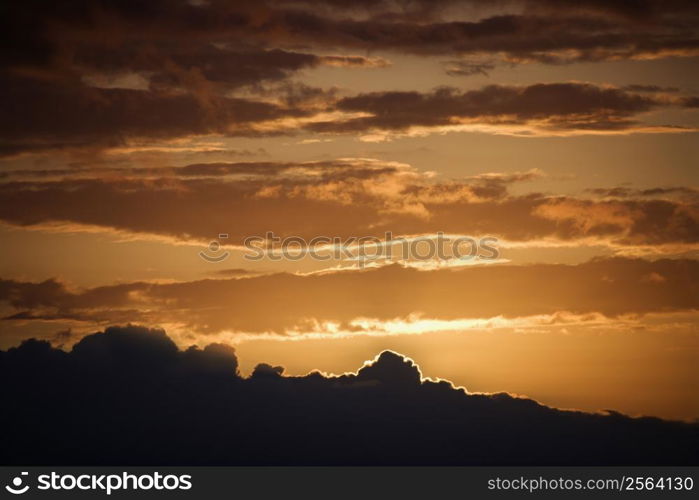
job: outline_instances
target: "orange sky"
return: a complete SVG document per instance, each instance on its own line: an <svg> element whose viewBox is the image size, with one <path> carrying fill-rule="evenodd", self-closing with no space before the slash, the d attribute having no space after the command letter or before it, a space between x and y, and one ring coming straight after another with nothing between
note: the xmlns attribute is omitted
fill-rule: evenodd
<svg viewBox="0 0 699 500"><path fill-rule="evenodd" d="M473 391L510 391L556 406L691 419L699 418L698 240L699 76L696 8L648 1L637 9L613 3L562 7L560 2L405 2L360 2L331 8L290 0L282 2L154 2L152 12L89 6L37 13L3 60L0 156L0 349L34 336L68 348L83 336L109 326L131 323L163 327L182 346L222 341L235 345L244 372L260 362L285 365L287 374L348 371L387 348L414 358L426 376L446 378ZM500 257L496 262L429 259L377 260L362 270L352 258L248 261L242 241L271 231L283 236L317 237L454 235L499 238ZM222 233L229 235L212 255L231 254L224 261L211 264L197 255Z"/></svg>

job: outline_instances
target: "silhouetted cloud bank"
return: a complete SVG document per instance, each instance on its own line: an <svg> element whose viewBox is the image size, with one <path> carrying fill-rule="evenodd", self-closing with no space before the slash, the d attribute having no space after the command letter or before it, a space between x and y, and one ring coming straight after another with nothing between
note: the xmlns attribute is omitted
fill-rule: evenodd
<svg viewBox="0 0 699 500"><path fill-rule="evenodd" d="M1 420L4 437L0 457L3 464L329 464L383 465L388 464L646 464L650 465L693 464L699 463L699 425L648 418L631 418L614 412L595 414L549 408L534 401L505 394L470 394L447 383L422 380L419 368L410 360L387 350L355 373L335 377L314 373L301 377L283 377L283 367L260 364L249 379L240 376L234 349L220 344L181 351L163 331L129 326L110 328L82 339L70 352L64 352L43 341L27 340L19 347L0 352L0 374L4 409Z"/></svg>

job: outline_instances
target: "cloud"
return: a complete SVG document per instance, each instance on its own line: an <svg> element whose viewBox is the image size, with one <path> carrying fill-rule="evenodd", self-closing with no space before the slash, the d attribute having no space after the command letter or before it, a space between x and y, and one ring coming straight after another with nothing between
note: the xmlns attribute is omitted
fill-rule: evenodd
<svg viewBox="0 0 699 500"><path fill-rule="evenodd" d="M676 87L664 87L655 85L633 84L622 86L622 90L627 90L633 92L650 92L654 93L661 92L666 92L670 93L675 92L679 92L680 89Z"/></svg>
<svg viewBox="0 0 699 500"><path fill-rule="evenodd" d="M446 87L427 93L401 91L368 93L340 99L335 106L342 111L365 113L369 115L343 121L319 122L309 125L312 130L324 132L408 131L412 127L432 128L445 127L455 128L461 125L488 125L504 129L523 126L532 133L560 133L568 131L613 131L643 129L644 125L635 119L639 114L667 104L666 100L651 95L630 92L619 88L582 83L540 83L527 86L490 85L477 90L463 91Z"/></svg>
<svg viewBox="0 0 699 500"><path fill-rule="evenodd" d="M495 69L496 65L490 61L485 62L481 61L459 60L453 60L445 63L445 71L450 76L470 76L477 75L488 76L491 71Z"/></svg>
<svg viewBox="0 0 699 500"><path fill-rule="evenodd" d="M696 199L699 194L699 190L685 186L676 186L640 189L621 186L612 188L592 188L587 191L601 197L612 198L627 198L650 197L660 197L671 200L678 199L689 201Z"/></svg>
<svg viewBox="0 0 699 500"><path fill-rule="evenodd" d="M328 56L322 56L320 59L324 65L338 67L367 67L380 68L390 66L390 62L380 57L368 57L352 55L332 55Z"/></svg>
<svg viewBox="0 0 699 500"><path fill-rule="evenodd" d="M196 135L217 134L259 135L250 128L252 122L271 120L286 116L300 116L304 112L283 108L271 103L238 98L213 97L200 99L195 95L163 92L147 92L139 90L94 88L70 81L43 81L19 77L6 77L1 82L8 105L3 108L3 119L0 128L3 138L0 144L0 152L6 155L28 150L115 147L145 140L163 140Z"/></svg>
<svg viewBox="0 0 699 500"><path fill-rule="evenodd" d="M418 366L403 356L386 350L355 373L333 377L315 372L303 377L282 377L283 368L260 364L249 379L239 377L235 351L223 345L178 350L162 330L128 326L112 327L84 338L69 353L53 348L46 342L28 339L21 346L0 352L0 372L5 380L14 381L3 389L5 410L0 416L3 427L14 429L5 438L0 457L7 464L235 465L484 465L687 465L696 462L699 437L697 425L650 418L631 418L612 411L597 414L560 410L507 394L472 394L447 382L422 379Z"/></svg>
<svg viewBox="0 0 699 500"><path fill-rule="evenodd" d="M391 351L384 351L377 356L373 362L368 363L357 371L356 380L361 383L378 384L388 386L392 386L397 388L414 386L421 384L422 376L420 370L411 360Z"/></svg>
<svg viewBox="0 0 699 500"><path fill-rule="evenodd" d="M215 1L197 4L156 0L146 6L105 2L72 2L70 6L55 6L43 1L26 2L5 8L6 67L64 69L80 64L112 67L145 64L159 68L165 60L187 69L187 52L200 51L199 59L210 61L210 65L198 67L204 71L218 65L226 67L230 61L207 57L205 53L234 47L252 51L270 45L281 50L301 46L326 49L330 47L345 50L382 50L418 54L490 54L512 61L534 61L553 63L693 55L697 52L697 8L692 2L649 0L630 6L622 2L605 2L590 1L583 3L515 1L494 4L477 1L346 2L342 1L312 2L294 0L245 2ZM113 46L120 46L132 56L125 60L114 54ZM182 55L181 46L192 47ZM254 67L265 62L251 61ZM251 66L241 65L242 73ZM186 44L172 43L187 40Z"/></svg>
<svg viewBox="0 0 699 500"><path fill-rule="evenodd" d="M325 90L305 85L283 82L271 87L258 86L258 96L236 97L212 90L205 84L185 93L163 82L147 90L130 88L94 87L70 78L40 79L0 74L0 82L9 104L3 108L1 154L5 156L30 151L78 148L98 150L105 148L141 147L149 143L201 136L261 136L279 134L292 135L299 132L379 134L424 133L454 130L481 130L497 133L540 135L562 135L585 133L677 132L694 130L690 128L649 125L639 120L641 114L651 110L677 106L691 109L693 97L668 97L663 94L582 83L542 83L525 86L491 85L467 92L445 87L427 93L399 91L376 92L338 98L336 89Z"/></svg>
<svg viewBox="0 0 699 500"><path fill-rule="evenodd" d="M552 199L536 208L535 213L545 218L566 223L570 234L583 234L591 236L613 234L625 228L619 242L626 244L659 244L670 241L682 241L693 244L699 241L698 213L695 205L686 205L666 200L632 201L619 202L609 201L597 203L585 200L577 200L564 197L557 199Z"/></svg>
<svg viewBox="0 0 699 500"><path fill-rule="evenodd" d="M666 188L630 191L622 198L555 196L534 193L514 195L508 191L512 185L532 180L544 174L537 170L505 174L491 173L459 179L443 179L416 170L405 164L358 158L349 158L320 162L268 162L200 163L178 168L135 168L9 171L0 185L0 221L20 226L62 225L66 228L89 227L93 230L118 231L207 243L219 233L229 233L228 243L240 246L248 236L264 236L269 230L280 236L299 236L309 240L317 236L339 237L382 236L390 230L395 236L444 233L477 236L489 235L516 242L550 239L560 241L593 240L600 244L628 247L648 245L693 245L697 243L698 203L696 193L685 189L682 196L670 195Z"/></svg>
<svg viewBox="0 0 699 500"><path fill-rule="evenodd" d="M466 268L421 271L396 265L362 271L334 272L306 275L280 273L173 283L134 282L75 291L54 280L36 284L9 280L0 280L0 300L12 308L4 321L31 322L52 321L67 322L83 329L117 322L132 321L153 325L171 323L198 334L227 334L231 336L275 336L281 339L322 334L330 336L401 333L447 329L464 330L484 324L495 318L507 327L508 319L563 315L599 315L609 318L624 316L697 310L699 264L694 260L656 260L614 258L599 259L576 265L551 264L472 266Z"/></svg>
<svg viewBox="0 0 699 500"><path fill-rule="evenodd" d="M111 81L111 86L116 86L115 76L131 75L132 79L137 76L144 84L141 90L168 91L185 90L195 95L212 97L239 88L284 80L300 70L334 62L312 54L276 49L247 48L243 47L234 48L193 40L193 44L172 43L166 48L155 48L151 45L135 43L106 48L96 45L80 48L73 56L74 71L83 76L83 81L98 87L101 80ZM346 62L358 66L369 66L372 62L359 56L351 57Z"/></svg>
<svg viewBox="0 0 699 500"><path fill-rule="evenodd" d="M252 379L276 378L281 377L284 371L284 367L280 366L272 366L268 364L264 363L259 363L254 369L251 375Z"/></svg>
<svg viewBox="0 0 699 500"><path fill-rule="evenodd" d="M211 274L216 276L225 277L243 277L258 274L253 271L247 269L239 268L229 268L227 269L223 269L212 272Z"/></svg>
<svg viewBox="0 0 699 500"><path fill-rule="evenodd" d="M568 4L555 5L551 2L539 7L534 2L514 2L515 9L524 5L527 11L523 13L509 12L486 16L474 21L434 19L430 22L418 22L407 19L384 20L376 18L359 20L343 18L330 19L308 12L295 11L272 17L268 26L282 26L282 38L286 41L319 41L336 46L405 52L419 54L500 55L506 62L537 62L551 64L622 59L633 59L697 55L696 28L690 23L698 17L696 7L682 1L670 5L653 2L653 13L642 18L631 16L609 16L609 11L598 3L588 2L580 8L573 8Z"/></svg>
<svg viewBox="0 0 699 500"><path fill-rule="evenodd" d="M389 64L385 57L356 54L382 52L449 56L447 71L454 75L485 74L499 64L538 62L547 64L699 55L698 12L694 5L684 2L643 2L643 7L606 6L594 1L579 5L514 1L491 7L482 2L405 2L327 3L295 1L232 2L219 0L201 3L153 1L147 7L124 3L77 1L66 7L34 0L6 7L3 12L4 57L0 70L0 83L7 105L2 108L0 155L70 148L100 148L208 134L251 136L307 131L366 132L370 129L397 131L412 127L452 126L463 121L506 131L509 119L526 128L516 133L547 133L643 131L667 132L684 130L673 126L644 126L635 120L640 112L667 104L648 95L650 86L628 86L623 89L602 88L581 84L539 84L524 88L494 86L470 92L440 90L431 94L389 92L345 97L336 104L325 95L317 107L269 101L268 86L283 85L271 93L283 102L282 86L305 70L329 65L350 68L382 68ZM694 109L696 96L685 96L674 104ZM371 113L370 117L344 117L342 110Z"/></svg>

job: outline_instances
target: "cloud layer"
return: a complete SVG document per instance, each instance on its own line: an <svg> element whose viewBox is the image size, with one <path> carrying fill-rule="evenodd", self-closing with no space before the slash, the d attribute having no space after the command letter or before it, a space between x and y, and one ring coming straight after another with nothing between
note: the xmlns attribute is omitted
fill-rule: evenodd
<svg viewBox="0 0 699 500"><path fill-rule="evenodd" d="M89 327L128 321L136 321L153 325L172 323L191 331L206 334L225 332L251 335L272 334L287 336L322 333L327 335L389 333L381 322L402 321L406 333L417 316L432 321L482 320L492 318L523 318L540 315L551 315L554 322L558 313L609 317L695 310L699 308L699 264L693 260L662 260L651 262L640 259L597 259L581 265L508 265L473 267L457 270L419 271L395 265L373 270L329 273L302 276L285 273L229 279L213 279L171 284L131 283L100 287L76 292L53 280L37 283L0 280L0 299L14 311L5 317L6 321L35 321L62 320Z"/></svg>
<svg viewBox="0 0 699 500"><path fill-rule="evenodd" d="M195 164L179 168L136 168L9 171L0 185L0 220L18 226L65 225L67 229L79 226L161 236L206 243L221 233L229 233L229 244L241 245L248 236L264 236L269 230L280 236L300 236L308 241L316 236L339 237L383 236L389 230L395 235L435 234L439 232L477 236L488 235L511 241L550 240L563 241L591 241L625 248L671 245L693 248L699 239L699 201L693 188L661 188L636 191L628 189L596 190L583 196L556 196L539 193L512 195L510 187L542 176L538 170L507 174L487 174L461 179L442 179L417 171L404 164L366 159L346 159L333 161L300 163L262 162Z"/></svg>
<svg viewBox="0 0 699 500"><path fill-rule="evenodd" d="M245 137L299 132L358 133L372 137L416 129L421 133L468 126L497 133L552 135L591 133L668 132L694 130L685 123L643 123L640 113L670 107L695 108L696 96L680 95L670 100L662 89L653 94L643 85L614 88L582 83L557 82L518 86L493 85L476 90L441 89L430 93L384 91L373 94L335 96L337 89L310 88L294 80L301 72L324 66L350 68L360 71L390 67L390 61L374 53L427 56L449 55L446 72L452 75L484 74L501 64L529 63L560 64L575 62L695 56L699 55L698 12L692 3L644 1L638 7L592 2L576 7L550 2L509 1L493 6L483 2L346 2L262 1L150 2L147 7L118 2L74 2L64 7L37 0L3 8L4 55L0 75L5 104L2 108L0 155L60 149L95 149L208 135Z"/></svg>

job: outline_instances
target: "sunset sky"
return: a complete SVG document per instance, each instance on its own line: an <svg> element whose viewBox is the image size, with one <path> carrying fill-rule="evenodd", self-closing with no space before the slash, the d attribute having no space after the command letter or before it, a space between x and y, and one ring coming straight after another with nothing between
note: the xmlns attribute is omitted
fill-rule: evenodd
<svg viewBox="0 0 699 500"><path fill-rule="evenodd" d="M286 375L351 372L387 348L411 357L426 377L447 379L471 392L509 391L556 407L699 420L699 7L692 1L499 1L411 0L63 2L26 1L0 5L3 44L0 74L0 350L34 337L68 349L83 337L113 325L133 324L163 328L181 348L218 342L234 345L243 374L261 362L284 366ZM499 239L499 259L413 259L247 260L244 239L271 232L282 237L433 237L437 234ZM217 264L201 258L200 253L230 256Z"/></svg>

